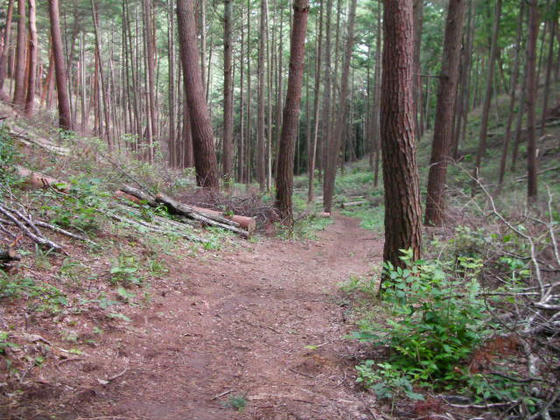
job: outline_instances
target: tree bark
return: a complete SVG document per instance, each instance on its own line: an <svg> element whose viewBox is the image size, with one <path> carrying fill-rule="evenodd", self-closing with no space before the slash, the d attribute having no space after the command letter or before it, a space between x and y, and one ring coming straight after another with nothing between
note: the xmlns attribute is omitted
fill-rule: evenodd
<svg viewBox="0 0 560 420"><path fill-rule="evenodd" d="M445 192L447 168L450 157L450 147L452 143L453 115L456 98L460 59L462 33L467 0L450 0L448 8L443 49L442 67L440 76L434 133L429 173L426 203L425 224L435 226L443 225L445 218Z"/></svg>
<svg viewBox="0 0 560 420"><path fill-rule="evenodd" d="M18 0L18 15L17 38L15 72L15 87L13 99L14 105L21 107L23 107L25 99L25 78L26 56L26 11L25 0Z"/></svg>
<svg viewBox="0 0 560 420"><path fill-rule="evenodd" d="M309 9L309 0L294 0L294 14L292 27L290 53L290 67L285 107L284 108L283 125L279 148L278 165L276 180L277 191L275 205L284 221L289 225L293 224L292 194L293 190L293 171L295 148L295 142L297 134L298 121L300 112L304 65L305 47L305 39Z"/></svg>
<svg viewBox="0 0 560 420"><path fill-rule="evenodd" d="M418 116L422 102L421 75L421 64L420 59L422 35L423 19L424 0L414 0L413 5L414 35L414 74L413 78L414 104L415 110L414 112L416 128L416 137L418 142L421 138L421 133L420 124Z"/></svg>
<svg viewBox="0 0 560 420"><path fill-rule="evenodd" d="M413 73L413 13L412 0L384 0L384 35L381 116L381 132L383 159L383 175L385 191L385 230L384 261L389 262L396 266L404 266L400 258L400 249L411 249L415 260L420 258L421 246L421 213L418 170L416 160L414 130L414 113L412 81Z"/></svg>
<svg viewBox="0 0 560 420"><path fill-rule="evenodd" d="M546 68L546 72L544 89L543 96L543 104L541 120L540 136L543 136L545 131L548 103L553 63L554 48L555 36L557 30L558 22L558 9L559 7L557 3L553 4L552 16L550 22L551 27L550 32L549 48L548 57Z"/></svg>
<svg viewBox="0 0 560 420"><path fill-rule="evenodd" d="M8 58L10 39L14 5L14 0L9 0L6 19L6 24L3 33L2 41L3 43L2 53L0 55L0 98L7 101L9 96L4 92L4 83L6 75L6 71Z"/></svg>
<svg viewBox="0 0 560 420"><path fill-rule="evenodd" d="M494 80L494 71L497 47L497 42L499 29L502 5L502 0L496 0L494 16L494 23L491 40L490 53L488 59L488 71L485 98L481 118L480 134L479 139L479 144L473 176L474 180L478 180L481 163L483 158L486 153L489 112L491 103ZM475 189L475 181L473 181L473 193Z"/></svg>
<svg viewBox="0 0 560 420"><path fill-rule="evenodd" d="M516 45L514 67L510 87L510 103L505 135L500 163L499 180L499 185L500 189L503 184L505 173L507 157L511 136L511 131L513 120L515 115L516 93L520 70L520 61L522 45L523 19L525 14L524 10L525 3L522 1L519 16L516 40ZM517 111L522 113L522 110Z"/></svg>
<svg viewBox="0 0 560 420"><path fill-rule="evenodd" d="M528 188L528 200L532 202L536 201L538 189L537 186L537 169L536 146L536 112L535 107L537 88L536 50L539 25L538 4L538 0L531 0L529 6L529 35L527 53L527 120L528 142L527 152Z"/></svg>
<svg viewBox="0 0 560 420"><path fill-rule="evenodd" d="M223 133L223 176L227 183L233 176L233 71L232 48L232 6L233 0L225 0L224 17L224 110Z"/></svg>
<svg viewBox="0 0 560 420"><path fill-rule="evenodd" d="M61 129L72 130L73 128L67 89L67 82L66 69L63 50L59 14L59 4L58 0L49 0L48 4L49 8L49 14L51 26L51 38L56 79L58 99L59 117L59 125Z"/></svg>
<svg viewBox="0 0 560 420"><path fill-rule="evenodd" d="M27 77L27 92L24 111L27 117L31 117L34 111L37 71L38 49L38 41L36 19L36 5L35 0L28 0L29 12L29 44L28 48L29 58L29 63Z"/></svg>
<svg viewBox="0 0 560 420"><path fill-rule="evenodd" d="M257 124L257 139L256 162L257 181L261 192L265 189L266 178L265 167L265 43L266 39L265 34L266 29L265 20L266 0L261 0L260 21L259 47L257 72L258 80L258 101Z"/></svg>
<svg viewBox="0 0 560 420"><path fill-rule="evenodd" d="M356 8L356 0L351 0L348 22L348 29L345 50L344 62L342 70L341 85L341 91L339 99L340 108L337 114L335 129L334 134L328 147L329 149L327 157L323 190L324 211L329 214L332 209L332 205L336 175L337 165L343 134L343 130L347 114L348 99L349 91L349 76L353 45L354 45L354 27Z"/></svg>
<svg viewBox="0 0 560 420"><path fill-rule="evenodd" d="M219 189L219 183L213 133L207 105L205 98L199 61L199 54L196 39L196 31L193 6L193 0L177 0L177 10L180 48L183 67L183 74L191 125L197 184L202 187L210 189Z"/></svg>

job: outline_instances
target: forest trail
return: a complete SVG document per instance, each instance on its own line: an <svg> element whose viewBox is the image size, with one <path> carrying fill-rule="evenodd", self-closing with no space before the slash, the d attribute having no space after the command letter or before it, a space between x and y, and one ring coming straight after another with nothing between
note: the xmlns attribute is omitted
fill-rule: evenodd
<svg viewBox="0 0 560 420"><path fill-rule="evenodd" d="M318 241L286 241L273 238L254 243L243 243L232 250L185 259L183 267L171 267L165 290L153 285L154 298L149 310L138 309L129 326L107 331L88 359L63 364L58 368L65 384L76 390L71 393L56 396L58 408L87 417L127 419L361 419L375 418L365 402L372 403L370 394L363 394L355 387L354 358L360 346L343 338L353 328L345 322L345 306L339 291L339 283L348 280L351 275L364 275L382 256L382 241L375 233L359 228L359 220L337 215L335 222L320 233ZM243 397L247 407L239 412L230 406L234 397ZM109 383L100 385L99 378L109 378Z"/></svg>

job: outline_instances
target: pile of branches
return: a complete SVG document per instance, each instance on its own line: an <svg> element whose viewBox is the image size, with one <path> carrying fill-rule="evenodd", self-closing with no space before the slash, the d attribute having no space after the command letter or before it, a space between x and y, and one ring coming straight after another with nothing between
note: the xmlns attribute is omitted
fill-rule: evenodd
<svg viewBox="0 0 560 420"><path fill-rule="evenodd" d="M547 201L543 208L526 209L515 217L507 216L499 210L493 197L486 186L477 180L478 185L485 196L488 208L477 207L484 216L486 226L491 219L495 219L500 237L507 235L513 238L501 245L491 244L484 250L486 263L489 268L485 273L484 283L507 286L496 290L487 290L481 293L485 298L503 297L507 299L497 306L488 304L493 321L500 326L501 330L517 342L527 364L522 370L524 378L505 377L515 382L530 384L528 398L535 398L539 401L538 412L531 414L527 411L523 399L507 401L483 406L466 405L465 408L489 408L511 413L517 411L522 418L536 419L540 418L549 419L560 415L560 388L557 384L560 379L560 366L558 362L560 355L560 252L558 243L559 223L554 219L555 211L552 194L548 191ZM498 270L500 256L510 257L526 264L530 275L516 277L516 285L501 277L502 273ZM513 239L520 245L518 251L513 251L506 245Z"/></svg>
<svg viewBox="0 0 560 420"><path fill-rule="evenodd" d="M17 245L25 238L46 249L63 252L63 245L51 239L44 231L48 230L75 239L95 245L95 243L86 237L66 230L45 221L36 218L29 209L16 199L9 189L0 185L0 194L4 199L0 204L0 262L5 265L20 258L15 250Z"/></svg>

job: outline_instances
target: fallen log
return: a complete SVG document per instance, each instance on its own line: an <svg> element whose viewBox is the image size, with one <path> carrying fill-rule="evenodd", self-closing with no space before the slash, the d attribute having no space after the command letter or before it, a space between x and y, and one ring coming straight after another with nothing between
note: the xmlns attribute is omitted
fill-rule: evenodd
<svg viewBox="0 0 560 420"><path fill-rule="evenodd" d="M250 235L255 231L256 227L256 222L254 218L245 216L235 215L227 215L221 212L214 210L199 207L195 206L191 206L194 210L204 215L212 216L217 217L224 218L230 220L239 224L239 226L248 231L249 235Z"/></svg>
<svg viewBox="0 0 560 420"><path fill-rule="evenodd" d="M68 192L70 188L68 184L61 181L38 172L34 172L26 168L19 166L15 166L17 173L20 177L24 178L25 184L31 187L36 189L45 188L53 188L59 191L66 193Z"/></svg>
<svg viewBox="0 0 560 420"><path fill-rule="evenodd" d="M156 197L156 202L160 203L165 205L170 213L179 215L199 221L204 224L221 228L238 234L241 236L246 238L250 236L250 232L242 228L240 224L224 217L199 212L191 206L179 202L164 194L158 194Z"/></svg>

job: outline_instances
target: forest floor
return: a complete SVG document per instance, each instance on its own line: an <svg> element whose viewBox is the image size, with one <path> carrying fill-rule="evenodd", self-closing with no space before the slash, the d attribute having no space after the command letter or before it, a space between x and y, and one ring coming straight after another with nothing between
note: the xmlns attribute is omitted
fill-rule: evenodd
<svg viewBox="0 0 560 420"><path fill-rule="evenodd" d="M355 361L363 357L364 346L344 338L355 326L346 318L348 310L339 285L353 276L365 276L382 258L382 240L377 233L361 229L359 220L337 215L331 225L318 234L318 240L290 241L277 238L266 238L254 243L237 241L222 251L197 256L175 255L167 263L170 272L151 287L152 302L147 308L131 308L127 313L130 323L105 325L103 333L95 337L95 344L80 354L43 367L31 388L25 389L18 403L10 406L7 416L31 418L81 418L146 419L242 419L246 418L279 419L375 419L373 393L363 392L355 383ZM49 341L57 339L55 333L44 328L29 327L27 331ZM91 330L91 322L75 322L74 327L82 340Z"/></svg>

